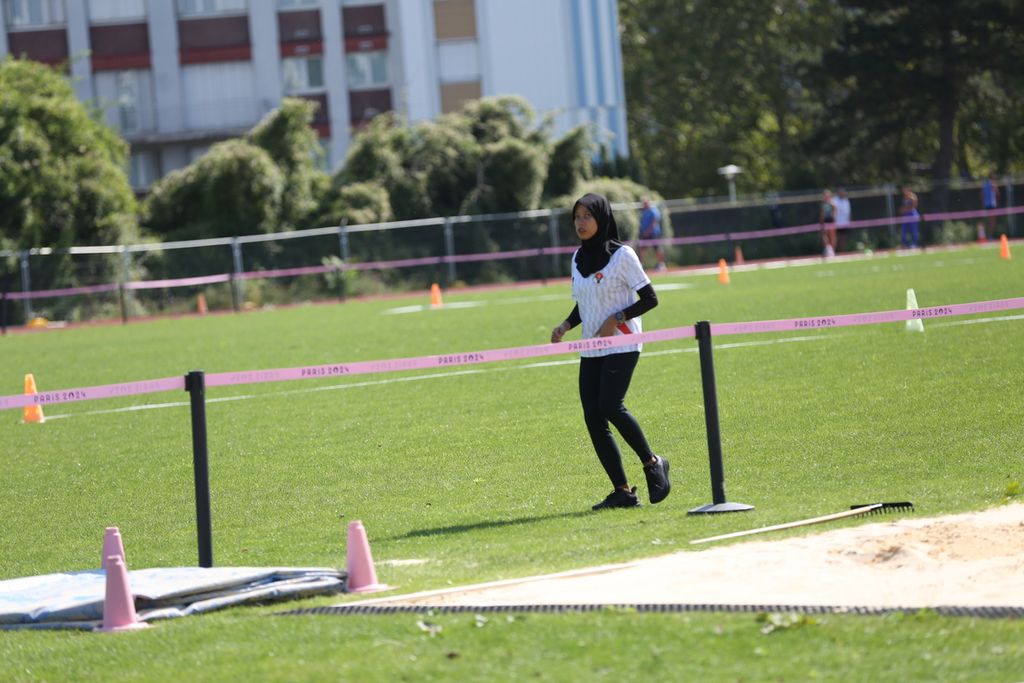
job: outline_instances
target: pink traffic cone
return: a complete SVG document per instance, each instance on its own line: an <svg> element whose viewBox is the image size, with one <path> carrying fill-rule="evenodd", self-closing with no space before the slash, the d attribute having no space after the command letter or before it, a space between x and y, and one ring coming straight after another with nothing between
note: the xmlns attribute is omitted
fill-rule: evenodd
<svg viewBox="0 0 1024 683"><path fill-rule="evenodd" d="M127 571L123 559L116 555L110 555L105 560L106 585L103 612L103 624L99 631L109 632L147 628L149 624L139 621L134 606L134 599L129 586Z"/></svg>
<svg viewBox="0 0 1024 683"><path fill-rule="evenodd" d="M121 558L123 564L127 565L126 559L121 536L118 527L107 527L105 531L101 559L103 569L106 569L106 560L111 556L117 556Z"/></svg>
<svg viewBox="0 0 1024 683"><path fill-rule="evenodd" d="M365 529L361 521L356 520L348 523L347 544L347 585L346 592L354 593L387 590L390 586L378 583L373 561Z"/></svg>

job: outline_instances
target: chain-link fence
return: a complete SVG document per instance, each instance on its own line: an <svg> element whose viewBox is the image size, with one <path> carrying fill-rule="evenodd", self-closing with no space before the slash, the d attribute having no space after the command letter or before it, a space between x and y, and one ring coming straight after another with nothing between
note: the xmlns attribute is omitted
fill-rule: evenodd
<svg viewBox="0 0 1024 683"><path fill-rule="evenodd" d="M36 318L71 321L135 317L219 309L228 310L403 290L426 290L435 281L446 287L555 278L567 275L576 240L568 208L509 214L453 217L368 225L327 227L281 233L167 243L0 251L0 322L3 326L23 324ZM748 260L808 256L823 253L820 227L821 191L739 197L734 200L669 200L662 203L664 232L660 241L670 268L744 259ZM999 182L999 202L996 211L983 211L980 181L956 181L942 187L913 187L921 214L919 242L922 246L972 242L983 232L989 238L1020 236L1017 200L1024 191L1021 180L1007 178ZM885 186L847 188L853 222L839 231L838 253L900 247L902 223L900 187ZM640 246L654 246L655 241L637 241L639 204L614 206L627 240ZM647 266L655 266L648 249Z"/></svg>

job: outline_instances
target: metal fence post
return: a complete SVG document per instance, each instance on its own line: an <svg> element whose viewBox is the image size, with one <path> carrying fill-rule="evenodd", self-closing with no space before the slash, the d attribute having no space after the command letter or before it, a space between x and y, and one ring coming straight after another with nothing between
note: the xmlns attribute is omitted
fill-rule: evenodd
<svg viewBox="0 0 1024 683"><path fill-rule="evenodd" d="M895 228L895 208L893 192L895 188L891 183L886 183L885 186L887 215L889 219L890 243L891 246L896 244Z"/></svg>
<svg viewBox="0 0 1024 683"><path fill-rule="evenodd" d="M339 228L340 256L343 262L347 263L350 257L350 248L348 232L346 225L341 225Z"/></svg>
<svg viewBox="0 0 1024 683"><path fill-rule="evenodd" d="M455 262L451 259L455 256L453 226L450 218L446 218L443 227L446 252L447 257L449 286L453 286L456 281L456 269Z"/></svg>
<svg viewBox="0 0 1024 683"><path fill-rule="evenodd" d="M25 323L29 322L33 317L32 302L30 297L31 287L29 267L29 250L23 250L19 252L21 275L22 291L26 296L23 300L23 305L24 319Z"/></svg>
<svg viewBox="0 0 1024 683"><path fill-rule="evenodd" d="M348 261L350 253L349 239L347 227L347 218L338 227L339 246L341 262L341 266L337 273L337 286L339 298L344 300L346 295L345 271L345 267Z"/></svg>
<svg viewBox="0 0 1024 683"><path fill-rule="evenodd" d="M239 238L236 236L232 238L233 273L232 274L232 301L235 312L239 312L244 293L241 277L241 273L243 272L242 263L241 244Z"/></svg>
<svg viewBox="0 0 1024 683"><path fill-rule="evenodd" d="M551 210L548 219L549 236L550 236L552 251L550 259L550 270L553 278L559 276L559 255L557 251L560 245L558 230L558 217L554 210Z"/></svg>
<svg viewBox="0 0 1024 683"><path fill-rule="evenodd" d="M1014 206L1014 185L1011 177L1007 175L1006 182L1006 188L1005 192L1006 200L1006 207L1010 208ZM1015 214L1011 213L1007 215L1007 235L1012 237L1016 236L1015 221Z"/></svg>
<svg viewBox="0 0 1024 683"><path fill-rule="evenodd" d="M130 301L130 294L127 285L130 280L130 272L131 258L126 246L121 245L122 265L122 270L121 279L119 283L119 293L122 321L123 324L127 324Z"/></svg>

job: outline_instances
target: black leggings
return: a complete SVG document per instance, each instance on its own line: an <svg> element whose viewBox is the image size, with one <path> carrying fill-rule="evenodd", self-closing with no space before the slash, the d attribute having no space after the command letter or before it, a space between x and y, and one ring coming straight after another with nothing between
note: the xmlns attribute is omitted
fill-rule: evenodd
<svg viewBox="0 0 1024 683"><path fill-rule="evenodd" d="M600 461L613 485L617 487L625 486L628 482L623 466L620 452L609 428L609 422L614 425L622 437L644 463L655 457L639 424L624 405L623 401L639 358L639 352L627 352L598 357L581 357L579 373L579 392L585 420L593 445Z"/></svg>

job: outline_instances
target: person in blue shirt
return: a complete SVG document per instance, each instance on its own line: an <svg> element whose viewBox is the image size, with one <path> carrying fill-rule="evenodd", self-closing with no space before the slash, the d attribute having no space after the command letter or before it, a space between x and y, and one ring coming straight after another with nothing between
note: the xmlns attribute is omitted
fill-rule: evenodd
<svg viewBox="0 0 1024 683"><path fill-rule="evenodd" d="M661 211L654 205L645 196L642 200L642 211L640 219L639 236L641 240L651 240L658 239L662 236ZM665 257L663 248L660 243L653 245L656 254L657 264L657 270L662 271L666 270ZM643 255L647 248L642 245L639 249L641 261L643 261Z"/></svg>
<svg viewBox="0 0 1024 683"><path fill-rule="evenodd" d="M918 199L916 194L909 187L905 186L902 189L903 198L902 203L899 209L899 213L903 219L901 226L901 245L905 248L917 248L919 245L919 227L920 214L918 210Z"/></svg>
<svg viewBox="0 0 1024 683"><path fill-rule="evenodd" d="M996 209L998 205L999 193L999 189L996 183L996 178L995 173L990 173L984 182L981 191L983 207L986 211ZM979 241L983 242L987 240L989 236L995 237L997 219L995 215L991 215L987 217L987 224L988 228L987 235L984 223L979 223L978 236Z"/></svg>

